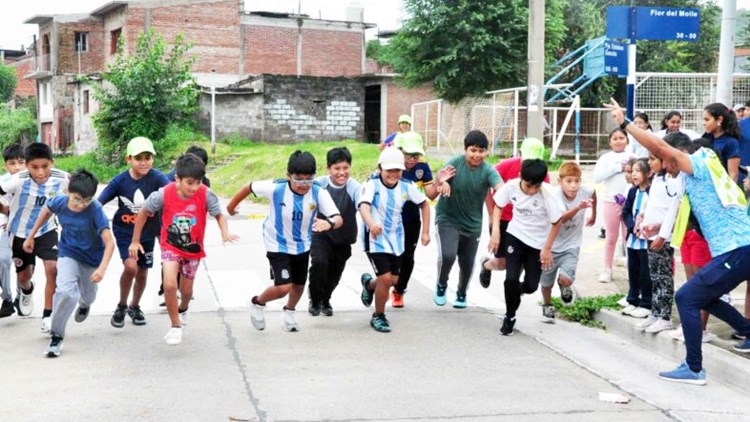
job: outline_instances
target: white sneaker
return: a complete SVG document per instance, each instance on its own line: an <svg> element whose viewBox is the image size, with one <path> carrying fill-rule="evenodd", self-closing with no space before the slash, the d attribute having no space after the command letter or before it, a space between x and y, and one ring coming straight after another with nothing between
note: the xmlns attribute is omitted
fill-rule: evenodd
<svg viewBox="0 0 750 422"><path fill-rule="evenodd" d="M265 326L265 320L263 312L266 306L256 305L251 301L249 305L250 316L252 325L258 330L264 330Z"/></svg>
<svg viewBox="0 0 750 422"><path fill-rule="evenodd" d="M171 327L164 337L166 344L174 346L180 344L182 339L182 327Z"/></svg>
<svg viewBox="0 0 750 422"><path fill-rule="evenodd" d="M717 338L716 337L716 336L708 331L709 330L704 330L702 334L702 343L709 343Z"/></svg>
<svg viewBox="0 0 750 422"><path fill-rule="evenodd" d="M598 279L599 282L604 283L608 283L612 282L612 269L605 269L600 275Z"/></svg>
<svg viewBox="0 0 750 422"><path fill-rule="evenodd" d="M666 320L660 318L655 322L645 329L645 333L658 333L665 330L673 330L674 326L671 320Z"/></svg>
<svg viewBox="0 0 750 422"><path fill-rule="evenodd" d="M721 296L720 299L721 300L729 304L733 303L732 302L731 296L729 294L725 294Z"/></svg>
<svg viewBox="0 0 750 422"><path fill-rule="evenodd" d="M636 306L628 304L621 312L624 315L628 315L629 317L631 313L637 309L638 309Z"/></svg>
<svg viewBox="0 0 750 422"><path fill-rule="evenodd" d="M189 316L189 309L188 309L184 311L178 311L179 317L180 322L182 327L184 327L187 325L187 321Z"/></svg>
<svg viewBox="0 0 750 422"><path fill-rule="evenodd" d="M650 327L652 325L658 322L659 318L652 315L649 315L646 319L642 321L637 323L634 325L634 329L638 331L643 331Z"/></svg>
<svg viewBox="0 0 750 422"><path fill-rule="evenodd" d="M683 332L681 327L678 327L667 334L677 341L684 342L685 341ZM714 340L716 336L708 331L709 330L704 330L702 334L702 343L709 343Z"/></svg>
<svg viewBox="0 0 750 422"><path fill-rule="evenodd" d="M614 265L620 267L625 267L627 264L627 258L625 257L615 257L614 260Z"/></svg>
<svg viewBox="0 0 750 422"><path fill-rule="evenodd" d="M631 306L627 301L627 297L624 297L616 303L624 308L628 308L626 307Z"/></svg>
<svg viewBox="0 0 750 422"><path fill-rule="evenodd" d="M19 304L19 308L18 310L19 316L29 316L33 312L34 306L33 295L33 291L29 294L24 294L22 289L19 289L19 299L18 297ZM32 291L34 286L32 282Z"/></svg>
<svg viewBox="0 0 750 422"><path fill-rule="evenodd" d="M628 314L632 317L637 318L646 318L651 315L651 310L644 308L638 307Z"/></svg>
<svg viewBox="0 0 750 422"><path fill-rule="evenodd" d="M298 326L295 317L295 311L293 310L283 309L283 319L284 329L289 332L294 332L298 331Z"/></svg>
<svg viewBox="0 0 750 422"><path fill-rule="evenodd" d="M50 332L51 328L51 317L43 317L41 321L41 324L40 329L43 334L47 334Z"/></svg>

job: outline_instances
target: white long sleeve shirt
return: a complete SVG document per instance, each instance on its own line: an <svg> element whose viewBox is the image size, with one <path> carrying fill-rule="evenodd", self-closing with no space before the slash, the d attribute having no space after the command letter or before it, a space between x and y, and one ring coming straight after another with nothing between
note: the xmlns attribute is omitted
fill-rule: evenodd
<svg viewBox="0 0 750 422"><path fill-rule="evenodd" d="M619 153L612 151L608 152L601 156L597 162L593 173L594 183L604 183L604 195L601 200L605 202L614 203L615 201L614 197L618 194L627 195L630 186L626 182L622 167L633 155L628 150Z"/></svg>
<svg viewBox="0 0 750 422"><path fill-rule="evenodd" d="M661 226L658 234L648 240L653 240L658 236L670 241L672 237L672 230L675 222L676 214L675 210L678 208L682 195L682 182L669 176L663 176L655 175L652 181L651 187L649 191L649 200L644 211L644 217L642 225L649 225L658 224Z"/></svg>

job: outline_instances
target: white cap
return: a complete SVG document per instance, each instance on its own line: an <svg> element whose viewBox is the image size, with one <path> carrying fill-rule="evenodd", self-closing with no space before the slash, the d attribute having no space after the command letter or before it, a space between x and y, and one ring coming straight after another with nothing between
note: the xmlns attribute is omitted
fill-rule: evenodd
<svg viewBox="0 0 750 422"><path fill-rule="evenodd" d="M746 109L746 106L744 104L740 103L739 103L734 106L733 110L736 111L740 109Z"/></svg>
<svg viewBox="0 0 750 422"><path fill-rule="evenodd" d="M403 170L405 169L404 160L404 155L399 149L395 148L385 148L381 153L379 157L378 163L382 170L387 170L398 169Z"/></svg>

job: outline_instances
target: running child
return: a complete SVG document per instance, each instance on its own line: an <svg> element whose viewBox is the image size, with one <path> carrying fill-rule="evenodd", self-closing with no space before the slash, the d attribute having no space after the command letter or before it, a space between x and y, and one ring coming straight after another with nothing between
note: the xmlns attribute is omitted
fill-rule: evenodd
<svg viewBox="0 0 750 422"><path fill-rule="evenodd" d="M12 253L7 225L8 221L7 210L0 213L0 289L2 289L2 304L0 307L0 318L11 316L15 312L12 295L11 284L11 275ZM19 144L11 144L3 150L4 167L7 172L0 177L0 183L8 181L13 175L26 168L23 147ZM3 195L0 199L3 208L7 208L10 204L12 198L8 195Z"/></svg>
<svg viewBox="0 0 750 422"><path fill-rule="evenodd" d="M109 221L100 204L94 198L98 184L96 177L86 170L78 170L70 175L68 195L59 195L46 202L23 244L23 248L28 254L33 252L35 244L35 234L53 215L57 218L62 229L59 244L59 257L57 263L57 279L50 332L51 336L50 342L44 353L48 358L60 357L66 332L66 325L76 306L75 321L81 323L88 317L91 305L95 301L99 283L103 278L114 251L114 242L109 226Z"/></svg>

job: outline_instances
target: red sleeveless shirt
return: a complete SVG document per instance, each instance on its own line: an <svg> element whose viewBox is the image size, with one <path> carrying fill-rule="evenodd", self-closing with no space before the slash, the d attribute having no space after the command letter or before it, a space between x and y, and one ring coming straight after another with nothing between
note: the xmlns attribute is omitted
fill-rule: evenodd
<svg viewBox="0 0 750 422"><path fill-rule="evenodd" d="M197 192L189 198L181 198L177 191L175 183L173 182L164 187L164 205L162 211L162 225L160 237L160 245L163 250L168 250L182 257L189 259L199 259L205 256L203 241L205 232L207 211L206 196L207 187L202 184Z"/></svg>

